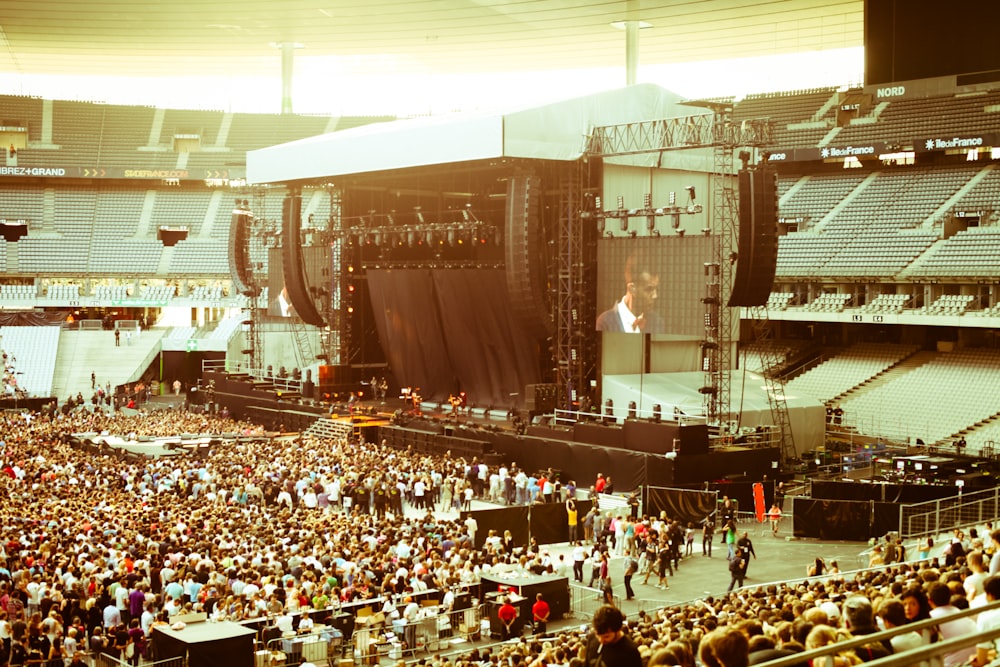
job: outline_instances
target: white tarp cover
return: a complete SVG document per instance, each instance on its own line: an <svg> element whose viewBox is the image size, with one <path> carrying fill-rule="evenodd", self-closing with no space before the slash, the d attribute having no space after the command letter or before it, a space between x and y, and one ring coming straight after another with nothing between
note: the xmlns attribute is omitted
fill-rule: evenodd
<svg viewBox="0 0 1000 667"><path fill-rule="evenodd" d="M706 110L680 104L681 96L649 83L634 86L507 113L473 113L413 119L367 125L256 150L247 153L247 178L250 183L275 183L460 162L508 157L554 160L576 160L583 154L587 137L593 127L702 114ZM662 156L649 154L625 158L629 162L652 166L664 166Z"/></svg>

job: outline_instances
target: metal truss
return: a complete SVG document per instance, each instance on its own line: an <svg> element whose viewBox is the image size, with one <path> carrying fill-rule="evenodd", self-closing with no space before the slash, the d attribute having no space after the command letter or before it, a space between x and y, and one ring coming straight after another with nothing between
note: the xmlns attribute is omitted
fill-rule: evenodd
<svg viewBox="0 0 1000 667"><path fill-rule="evenodd" d="M691 105L709 109L708 113L593 128L587 139L586 151L590 156L605 157L705 148L713 148L712 203L710 227L713 234L713 262L706 268L705 317L705 338L702 343L705 384L701 389L705 399L705 412L710 423L720 424L731 419L730 375L734 342L732 309L725 305L732 288L734 245L738 232L737 194L734 185L734 153L738 147L762 147L772 142L774 132L768 119L748 119L737 123L732 120L732 104L728 102L692 102Z"/></svg>
<svg viewBox="0 0 1000 667"><path fill-rule="evenodd" d="M605 157L721 146L761 146L771 143L773 135L772 126L767 119L749 119L736 124L730 121L732 106L727 103L703 103L712 113L607 126L595 127L588 136L585 152L591 155Z"/></svg>
<svg viewBox="0 0 1000 667"><path fill-rule="evenodd" d="M579 410L584 396L590 398L590 380L596 377L596 333L593 326L595 311L593 299L586 298L588 286L595 284L594 267L596 260L595 230L587 228L588 219L582 213L586 210L587 166L578 160L559 173L559 211L557 217L557 245L559 252L556 264L556 298L554 304L556 381L558 390L556 408L572 411Z"/></svg>
<svg viewBox="0 0 1000 667"><path fill-rule="evenodd" d="M780 449L782 462L789 461L797 456L784 389L784 384L777 372L781 359L774 346L769 344L772 334L766 305L748 309L755 333L754 340L758 343L761 350L762 373L769 402L773 423L779 429Z"/></svg>

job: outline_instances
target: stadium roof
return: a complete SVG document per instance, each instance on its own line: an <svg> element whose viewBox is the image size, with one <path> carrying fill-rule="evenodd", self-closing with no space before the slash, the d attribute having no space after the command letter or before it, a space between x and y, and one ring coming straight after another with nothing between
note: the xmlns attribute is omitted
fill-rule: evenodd
<svg viewBox="0 0 1000 667"><path fill-rule="evenodd" d="M862 46L863 0L239 0L179 0L148 2L129 0L6 0L0 4L0 72L23 74L154 76L231 75L280 70L277 43L301 43L297 56L340 56L350 71L372 71L389 66L405 71L442 73L545 70L624 66L624 32L611 24L631 18L650 25L640 33L640 64L647 65L781 54Z"/></svg>

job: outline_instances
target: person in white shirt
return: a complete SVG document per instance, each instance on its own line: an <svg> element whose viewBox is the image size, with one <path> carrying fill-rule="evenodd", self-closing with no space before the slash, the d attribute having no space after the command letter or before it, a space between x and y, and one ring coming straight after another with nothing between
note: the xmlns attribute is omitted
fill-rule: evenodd
<svg viewBox="0 0 1000 667"><path fill-rule="evenodd" d="M931 606L930 617L938 619L943 619L958 612L957 608L950 604L951 592L948 586L941 582L934 582L928 587L927 594ZM976 622L967 616L956 619L942 621L939 626L940 635L943 640L974 634L976 630ZM960 649L944 655L944 667L958 667L966 662L968 655L968 649Z"/></svg>
<svg viewBox="0 0 1000 667"><path fill-rule="evenodd" d="M416 624L419 618L420 607L411 596L406 596L405 601L406 605L403 612L403 619L406 624L404 630L404 638L407 648L416 649Z"/></svg>
<svg viewBox="0 0 1000 667"><path fill-rule="evenodd" d="M903 603L897 599L888 599L879 606L878 614L887 630L908 624ZM915 631L910 632L896 635L889 639L894 653L899 653L928 644L928 638ZM926 667L926 663L920 663L920 667Z"/></svg>
<svg viewBox="0 0 1000 667"><path fill-rule="evenodd" d="M1000 644L997 640L993 640L977 644L976 652L969 660L969 664L973 667L984 667L997 657L1000 650ZM1000 629L1000 610L983 611L978 617L976 624L976 633L982 633ZM984 583L984 595L987 604L1000 600L1000 576L990 576Z"/></svg>

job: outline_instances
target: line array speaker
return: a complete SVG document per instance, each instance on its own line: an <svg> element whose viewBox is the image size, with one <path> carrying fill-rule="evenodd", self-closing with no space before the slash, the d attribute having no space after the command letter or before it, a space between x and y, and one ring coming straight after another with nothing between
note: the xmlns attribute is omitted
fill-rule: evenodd
<svg viewBox="0 0 1000 667"><path fill-rule="evenodd" d="M304 274L301 241L301 195L296 192L286 196L283 202L282 219L283 224L282 237L282 258L284 285L288 295L288 299L296 314L306 324L322 327L325 323L317 308L306 283Z"/></svg>
<svg viewBox="0 0 1000 667"><path fill-rule="evenodd" d="M548 335L552 327L547 298L544 232L539 214L541 181L537 176L525 171L517 171L509 178L505 215L505 258L506 280L512 309L522 323L535 337L542 338Z"/></svg>
<svg viewBox="0 0 1000 667"><path fill-rule="evenodd" d="M257 297L260 292L259 288L255 289L251 286L253 282L251 272L249 253L249 230L252 214L249 210L235 209L232 214L229 238L229 268L235 291L249 297Z"/></svg>
<svg viewBox="0 0 1000 667"><path fill-rule="evenodd" d="M763 167L740 170L738 178L739 190L739 234L737 264L728 306L733 307L738 306L749 307L766 305L773 285L776 268L777 252L777 185L774 170Z"/></svg>

